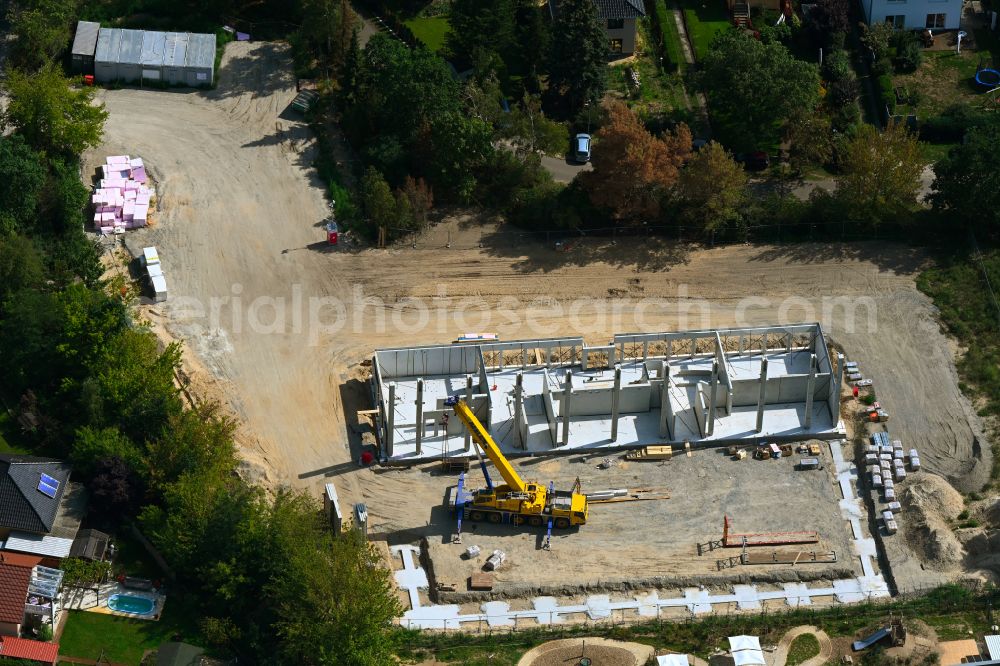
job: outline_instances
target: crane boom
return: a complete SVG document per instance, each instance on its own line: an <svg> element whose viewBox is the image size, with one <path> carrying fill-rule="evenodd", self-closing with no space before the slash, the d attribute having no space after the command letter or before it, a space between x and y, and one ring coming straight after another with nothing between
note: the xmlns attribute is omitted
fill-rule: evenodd
<svg viewBox="0 0 1000 666"><path fill-rule="evenodd" d="M464 400L460 400L454 405L455 412L469 430L471 437L478 447L483 450L494 465L508 486L515 491L523 492L527 489L526 485L500 450L495 442L469 406Z"/></svg>

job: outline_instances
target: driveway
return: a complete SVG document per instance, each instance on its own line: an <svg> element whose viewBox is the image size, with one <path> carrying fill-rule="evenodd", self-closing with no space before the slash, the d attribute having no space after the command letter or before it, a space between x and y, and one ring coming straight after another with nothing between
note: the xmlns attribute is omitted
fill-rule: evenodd
<svg viewBox="0 0 1000 666"><path fill-rule="evenodd" d="M552 176L556 182L569 183L582 171L591 170L592 166L589 162L583 165L570 161L566 158L559 158L543 155L541 159L542 165Z"/></svg>

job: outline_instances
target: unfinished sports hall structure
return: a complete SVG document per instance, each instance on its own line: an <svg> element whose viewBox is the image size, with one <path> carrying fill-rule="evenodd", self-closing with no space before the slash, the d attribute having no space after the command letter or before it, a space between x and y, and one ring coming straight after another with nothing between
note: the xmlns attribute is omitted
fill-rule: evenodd
<svg viewBox="0 0 1000 666"><path fill-rule="evenodd" d="M371 387L377 411L377 433L380 455L384 462L405 464L449 456L474 456L469 435L450 405L458 398L465 399L505 453L512 456L570 452L592 449L625 449L660 444L726 443L750 440L789 441L843 437L843 429L839 421L839 392L844 370L843 356L831 357L820 323L806 323L775 327L618 334L606 345L588 346L581 337L485 342L376 350L373 358Z"/></svg>

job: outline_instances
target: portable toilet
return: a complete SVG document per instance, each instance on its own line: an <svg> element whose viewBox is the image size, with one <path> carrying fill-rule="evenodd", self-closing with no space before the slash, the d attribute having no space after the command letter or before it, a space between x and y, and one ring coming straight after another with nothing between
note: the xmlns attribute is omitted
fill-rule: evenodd
<svg viewBox="0 0 1000 666"><path fill-rule="evenodd" d="M332 221L326 224L327 239L328 245L337 245L339 238L339 230L336 221Z"/></svg>

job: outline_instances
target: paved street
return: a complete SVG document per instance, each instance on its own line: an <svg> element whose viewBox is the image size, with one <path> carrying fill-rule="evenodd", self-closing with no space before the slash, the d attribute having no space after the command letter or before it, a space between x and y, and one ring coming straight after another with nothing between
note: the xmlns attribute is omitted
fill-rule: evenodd
<svg viewBox="0 0 1000 666"><path fill-rule="evenodd" d="M543 155L541 159L542 165L553 177L557 182L568 183L581 171L592 169L591 164L587 163L582 165L574 162L570 162L565 158L559 158Z"/></svg>

